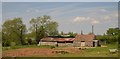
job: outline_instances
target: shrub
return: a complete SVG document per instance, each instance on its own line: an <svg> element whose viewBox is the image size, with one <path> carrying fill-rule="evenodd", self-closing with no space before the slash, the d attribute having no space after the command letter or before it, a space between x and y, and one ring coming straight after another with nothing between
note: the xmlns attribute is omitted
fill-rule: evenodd
<svg viewBox="0 0 120 59"><path fill-rule="evenodd" d="M51 46L51 49L55 48L55 46Z"/></svg>
<svg viewBox="0 0 120 59"><path fill-rule="evenodd" d="M10 46L12 46L12 47L16 45L16 43L14 42L12 42L11 41Z"/></svg>

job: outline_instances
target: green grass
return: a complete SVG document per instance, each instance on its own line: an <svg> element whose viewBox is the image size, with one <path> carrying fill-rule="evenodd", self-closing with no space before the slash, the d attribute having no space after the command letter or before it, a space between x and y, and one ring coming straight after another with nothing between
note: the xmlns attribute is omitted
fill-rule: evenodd
<svg viewBox="0 0 120 59"><path fill-rule="evenodd" d="M118 53L111 54L109 51L109 49L118 49L118 45L116 44L107 44L107 47L99 47L86 49L83 51L85 53L81 53L79 52L75 54L62 54L56 56L63 57L118 57Z"/></svg>
<svg viewBox="0 0 120 59"><path fill-rule="evenodd" d="M108 47L102 47L90 48L83 50L82 54L81 52L75 53L71 53L61 54L57 54L53 56L50 57L118 57L118 53L111 54L109 51L109 49L118 49L118 44L114 43L113 44L109 44L105 45ZM50 48L54 46L48 46L44 45L40 46L32 45L27 45L25 46L15 46L10 48L6 47L3 47L3 51L6 50L10 50L22 48ZM65 48L63 47L55 47L58 48ZM36 56L39 57L44 57L42 56Z"/></svg>
<svg viewBox="0 0 120 59"><path fill-rule="evenodd" d="M2 49L3 51L8 50L18 49L23 48L54 48L54 46L43 45L39 46L33 45L25 45L21 46L17 46L7 47L2 47Z"/></svg>

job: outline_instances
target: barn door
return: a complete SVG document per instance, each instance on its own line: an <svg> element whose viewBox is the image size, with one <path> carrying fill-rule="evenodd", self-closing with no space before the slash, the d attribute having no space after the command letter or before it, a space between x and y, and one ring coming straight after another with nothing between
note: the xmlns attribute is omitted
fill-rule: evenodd
<svg viewBox="0 0 120 59"><path fill-rule="evenodd" d="M85 41L81 41L81 46L85 46Z"/></svg>

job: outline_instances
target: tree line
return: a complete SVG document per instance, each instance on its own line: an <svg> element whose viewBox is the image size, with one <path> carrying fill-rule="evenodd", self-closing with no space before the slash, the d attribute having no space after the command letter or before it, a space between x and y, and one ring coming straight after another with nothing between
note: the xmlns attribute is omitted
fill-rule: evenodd
<svg viewBox="0 0 120 59"><path fill-rule="evenodd" d="M106 32L106 34L102 35L98 35L96 39L100 40L100 41L105 43L106 44L118 42L119 40L120 31L119 28L109 28Z"/></svg>
<svg viewBox="0 0 120 59"><path fill-rule="evenodd" d="M38 44L40 40L41 39L48 36L60 36L65 34L62 30L61 33L59 33L57 27L58 29L58 24L57 22L52 20L50 16L44 15L39 17L33 18L29 21L30 27L31 28L27 28L25 24L23 23L22 18L15 18L6 20L2 25L2 33L1 31L2 37L2 45L5 46L20 45L25 45ZM118 40L118 38L120 34L119 35L120 31L119 28L109 28L106 32L106 34L102 35L97 35L96 38L97 39L103 42L110 43L119 41ZM73 32L68 32L67 35L69 35L74 37L78 34ZM89 34L91 34L90 32Z"/></svg>
<svg viewBox="0 0 120 59"><path fill-rule="evenodd" d="M30 25L30 27L31 28L27 29L25 24L23 23L22 18L18 18L10 19L4 22L2 26L2 45L5 46L17 45L21 45L32 44L31 41L32 41L31 38L35 38L35 40L33 40L34 44L38 44L41 38L51 35L57 35L58 33L58 29L57 31L58 24L57 22L52 20L50 16L44 15L45 16L41 16L39 17L33 18L29 21Z"/></svg>

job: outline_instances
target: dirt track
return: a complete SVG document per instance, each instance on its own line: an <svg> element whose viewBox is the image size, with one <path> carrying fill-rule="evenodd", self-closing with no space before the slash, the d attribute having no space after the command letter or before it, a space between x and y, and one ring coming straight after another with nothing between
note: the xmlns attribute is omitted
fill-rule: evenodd
<svg viewBox="0 0 120 59"><path fill-rule="evenodd" d="M5 57L25 57L29 56L30 57L31 56L36 57L34 56L38 56L42 57L40 56L44 57L48 57L51 56L49 57L54 56L57 54L52 52L58 50L63 50L68 52L71 53L76 53L80 51L80 50L73 48L57 48L53 49L43 48L20 48L22 49L17 49L13 50L3 51L3 52L2 56Z"/></svg>
<svg viewBox="0 0 120 59"><path fill-rule="evenodd" d="M53 52L52 54L52 49L40 48L21 48L23 49L18 49L14 50L4 51L2 55L4 57L17 57L30 56L51 56L55 54Z"/></svg>

